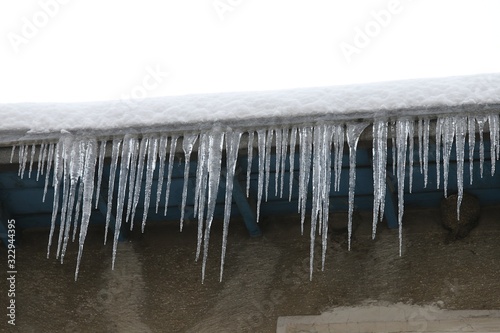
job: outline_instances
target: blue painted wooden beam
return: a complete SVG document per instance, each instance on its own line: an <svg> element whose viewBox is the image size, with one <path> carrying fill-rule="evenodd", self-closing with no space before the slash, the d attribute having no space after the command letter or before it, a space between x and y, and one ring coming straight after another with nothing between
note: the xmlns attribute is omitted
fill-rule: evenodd
<svg viewBox="0 0 500 333"><path fill-rule="evenodd" d="M262 235L262 232L256 221L256 209L250 204L249 200L252 200L252 198L247 198L244 190L238 178L238 169L234 176L233 183L233 199L236 204L238 209L240 213L243 218L245 225L251 237L257 237ZM221 173L225 180L226 175L225 168Z"/></svg>
<svg viewBox="0 0 500 333"><path fill-rule="evenodd" d="M238 179L235 176L233 192L233 197L240 212L244 220L246 227L249 232L251 237L257 237L262 235L262 232L256 221L256 211L252 208Z"/></svg>

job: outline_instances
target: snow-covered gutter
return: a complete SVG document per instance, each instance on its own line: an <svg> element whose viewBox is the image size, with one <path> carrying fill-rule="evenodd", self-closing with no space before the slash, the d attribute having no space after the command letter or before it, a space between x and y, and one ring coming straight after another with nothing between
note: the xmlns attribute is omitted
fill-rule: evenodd
<svg viewBox="0 0 500 333"><path fill-rule="evenodd" d="M275 91L245 92L176 96L138 100L74 103L34 103L0 104L0 143L9 143L35 139L56 138L66 131L79 135L108 136L122 135L134 131L138 133L159 132L178 132L208 130L216 126L247 129L264 126L289 126L333 121L393 119L403 116L435 116L439 115L487 113L500 106L500 74L481 75L387 82L358 85L336 86Z"/></svg>
<svg viewBox="0 0 500 333"><path fill-rule="evenodd" d="M248 147L258 147L259 180L258 185L258 209L263 198L267 198L272 145L276 152L276 185L298 188L300 214L304 225L309 186L312 182L311 243L311 275L313 270L314 240L318 234L322 239L322 262L324 267L328 238L329 189L339 190L343 150L347 143L350 160L349 183L349 247L352 228L357 143L365 129L372 128L374 200L373 221L373 237L384 210L388 138L394 146L398 184L398 215L401 249L406 167L413 164L413 150L417 149L422 172L427 183L429 144L431 137L436 141L438 180L443 165L444 191L446 196L449 163L452 146L456 146L457 156L458 201L462 200L465 151L465 141L474 149L478 132L480 151L484 151L483 133L488 131L491 144L491 172L495 173L495 162L500 154L500 74L485 74L472 76L279 91L212 94L147 99L134 104L117 101L73 104L0 104L0 145L17 146L21 175L37 161L38 171L45 170L47 189L49 177L52 171L55 193L48 251L56 228L57 212L62 211L56 256L63 259L74 218L73 240L79 228L79 251L76 278L92 209L101 188L103 161L111 145L111 175L108 188L118 187L118 198L113 198L113 190L107 194L108 203L107 232L111 209L116 200L116 222L113 251L113 267L122 218L133 223L140 192L145 192L143 228L146 222L152 190L157 194L156 210L163 194L163 176L156 189L152 189L152 182L158 162L160 176L166 174L165 207L167 207L174 152L182 148L185 162L189 162L193 151L197 151L195 214L199 220L197 258L203 253L202 278L204 278L211 224L222 170L226 181L224 231L221 271L222 275L232 197L232 184L242 136L248 137ZM285 168L300 175L298 184L283 183ZM291 163L287 168L285 161L288 154L299 154L300 168L294 171ZM189 163L185 164L184 188L182 195L184 208L188 183L187 179ZM144 187L142 181L144 172L146 176ZM75 211L82 211L81 219ZM469 160L474 151L469 150Z"/></svg>

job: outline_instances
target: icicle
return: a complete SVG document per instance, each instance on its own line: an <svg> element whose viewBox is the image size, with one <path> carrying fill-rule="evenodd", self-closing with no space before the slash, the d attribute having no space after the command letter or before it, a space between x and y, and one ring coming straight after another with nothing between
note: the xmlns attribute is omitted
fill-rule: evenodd
<svg viewBox="0 0 500 333"><path fill-rule="evenodd" d="M198 154L198 159L197 174L195 194L195 217L198 213L198 224L197 247L195 260L198 261L201 251L201 246L203 235L203 222L206 199L207 180L209 157L209 134L205 132L201 134L199 147Z"/></svg>
<svg viewBox="0 0 500 333"><path fill-rule="evenodd" d="M131 157L130 162L130 168L128 172L128 186L129 190L128 195L127 211L126 216L126 222L129 222L133 208L134 192L136 188L135 185L138 160L138 154L140 147L141 143L140 143L138 138L131 138L131 140L130 153ZM133 220L130 224L133 225ZM145 141L140 141L143 142Z"/></svg>
<svg viewBox="0 0 500 333"><path fill-rule="evenodd" d="M197 172L195 193L195 197L194 216L199 218L197 219L202 222L204 215L204 210L206 199L206 187L208 168L208 149L209 139L207 133L202 133L200 137L200 142L198 152L198 159ZM202 229L199 222L199 230L203 230ZM202 234L199 234L199 237L202 237ZM199 240L201 243L201 238Z"/></svg>
<svg viewBox="0 0 500 333"><path fill-rule="evenodd" d="M321 195L322 207L322 218L321 222L322 228L321 232L322 238L322 271L325 268L326 254L328 243L328 236L330 196L331 182L331 175L332 139L336 126L329 125L325 127L323 134L323 140L321 156L323 156L322 179L323 186Z"/></svg>
<svg viewBox="0 0 500 333"><path fill-rule="evenodd" d="M270 175L271 171L270 168L271 168L270 164L271 160L271 152L274 133L274 129L270 129L267 131L267 135L266 142L267 142L266 147L265 171L265 201L267 202L268 198L269 188Z"/></svg>
<svg viewBox="0 0 500 333"><path fill-rule="evenodd" d="M105 157L106 147L107 142L108 141L105 140L101 141L99 147L98 168L98 178L96 190L95 203L95 208L97 209L99 204L100 196L100 192L102 180L103 169Z"/></svg>
<svg viewBox="0 0 500 333"><path fill-rule="evenodd" d="M13 163L13 159L15 151L17 146L13 145L12 147L10 159L10 163Z"/></svg>
<svg viewBox="0 0 500 333"><path fill-rule="evenodd" d="M420 170L420 173L423 174L423 124L424 126L423 122L424 122L422 118L421 118L417 120L418 144L418 154Z"/></svg>
<svg viewBox="0 0 500 333"><path fill-rule="evenodd" d="M42 202L45 202L46 195L47 193L50 176L50 172L51 170L54 157L54 152L55 144L51 144L49 147L47 161L45 178L44 191L43 195Z"/></svg>
<svg viewBox="0 0 500 333"><path fill-rule="evenodd" d="M281 174L280 185L280 198L284 197L283 196L284 182L284 177L286 170L286 158L288 149L289 141L288 143L289 137L289 129L282 129L282 133L281 152L281 163L280 170Z"/></svg>
<svg viewBox="0 0 500 333"><path fill-rule="evenodd" d="M153 180L154 172L156 168L156 164L158 152L158 137L150 137L149 140L149 150L147 154L147 162L146 179L145 188L144 207L142 221L142 228L144 231L144 228L149 210L152 190L152 184Z"/></svg>
<svg viewBox="0 0 500 333"><path fill-rule="evenodd" d="M290 146L289 167L289 197L289 201L291 201L293 190L294 169L295 163L296 137L297 139L297 129L298 128L294 127L291 129L290 136Z"/></svg>
<svg viewBox="0 0 500 333"><path fill-rule="evenodd" d="M299 211L301 214L301 234L303 234L303 229L305 218L308 190L311 168L312 142L313 136L312 131L312 127L308 126L300 128L299 132L300 144L300 157L299 180L299 198L298 203Z"/></svg>
<svg viewBox="0 0 500 333"><path fill-rule="evenodd" d="M457 170L457 185L458 189L457 208L457 219L460 219L460 208L463 196L463 179L464 175L465 143L465 139L467 131L467 117L463 116L464 117L457 117L455 122L456 142L456 148Z"/></svg>
<svg viewBox="0 0 500 333"><path fill-rule="evenodd" d="M80 154L81 160L80 158L78 174L79 180L77 181L78 185L78 193L77 200L75 208L75 213L73 219L72 225L73 231L72 240L74 243L78 227L78 221L80 221L80 214L82 207L83 193L84 189L83 182L85 163L86 154ZM85 152L85 149L87 149L87 142L80 142L81 148L81 153ZM96 148L97 150L97 145Z"/></svg>
<svg viewBox="0 0 500 333"><path fill-rule="evenodd" d="M408 129L409 143L409 172L409 193L412 193L413 177L413 172L414 152L414 122L410 120Z"/></svg>
<svg viewBox="0 0 500 333"><path fill-rule="evenodd" d="M82 215L80 226L79 249L77 261L77 267L75 273L75 281L77 278L85 240L92 210L92 197L94 193L94 182L96 162L97 152L97 142L94 140L88 140L87 145L83 178L83 184L84 189L83 192Z"/></svg>
<svg viewBox="0 0 500 333"><path fill-rule="evenodd" d="M124 139L122 151L121 155L120 170L118 184L118 192L116 213L115 220L115 225L113 246L112 259L112 269L114 269L115 264L118 241L121 228L122 219L123 215L126 192L127 188L127 182L129 175L131 164L133 162L132 157L135 147L137 140L136 138L129 135L126 135ZM133 185L129 183L129 187ZM81 230L80 235L83 234Z"/></svg>
<svg viewBox="0 0 500 333"><path fill-rule="evenodd" d="M132 231L134 223L135 212L139 201L142 185L143 176L144 172L144 164L149 144L149 137L143 137L140 144L139 154L138 158L138 162L136 172L135 185L132 210L131 212L130 225L130 230ZM144 232L145 220L143 220L142 227L142 232Z"/></svg>
<svg viewBox="0 0 500 333"><path fill-rule="evenodd" d="M83 175L83 170L85 159L85 145L83 141L78 141L74 140L70 150L67 156L70 156L69 163L66 161L69 166L68 171L70 177L64 177L69 179L69 190L67 196L66 216L61 215L61 226L64 233L61 251L61 262L62 264L66 250L68 241L73 218L73 213L75 201L77 194L77 189L80 179ZM60 244L58 246L58 255L59 251Z"/></svg>
<svg viewBox="0 0 500 333"><path fill-rule="evenodd" d="M322 238L322 269L324 269L324 265L326 254L328 227L328 219L329 193L331 177L331 156L332 126L322 125L318 125L313 130L313 146L314 154L312 174L312 205L311 220L310 243L310 279L312 279L314 256L315 238L317 229Z"/></svg>
<svg viewBox="0 0 500 333"><path fill-rule="evenodd" d="M455 135L455 129L456 117L444 117L443 128L443 166L444 192L444 196L447 197L448 182L449 168L449 164L452 148L453 143Z"/></svg>
<svg viewBox="0 0 500 333"><path fill-rule="evenodd" d="M62 202L60 224L58 242L56 256L57 260L60 256L60 252L63 235L66 227L66 213L68 209L68 202L70 198L71 168L76 159L79 161L80 155L76 156L77 151L76 147L72 147L77 144L73 141L73 137L68 136L64 142L63 149L63 160L62 158L63 166L63 200Z"/></svg>
<svg viewBox="0 0 500 333"><path fill-rule="evenodd" d="M34 160L35 158L36 146L37 145L33 144L31 149L30 162L29 167L28 178L31 178L31 176Z"/></svg>
<svg viewBox="0 0 500 333"><path fill-rule="evenodd" d="M259 166L258 183L257 206L257 223L260 219L260 208L262 199L264 179L264 173L266 157L266 130L257 130L258 144L258 152Z"/></svg>
<svg viewBox="0 0 500 333"><path fill-rule="evenodd" d="M349 205L348 216L348 250L350 251L351 247L352 229L352 218L354 206L354 197L356 174L356 153L358 141L361 134L364 130L370 123L364 122L360 123L347 123L347 141L349 148L349 162L350 166L349 173L349 186L348 201Z"/></svg>
<svg viewBox="0 0 500 333"><path fill-rule="evenodd" d="M73 228L72 242L76 241L75 240L78 227L77 223L80 219L80 214L82 206L83 194L84 187L82 182L80 182L78 191L78 195L77 204L75 208L75 214Z"/></svg>
<svg viewBox="0 0 500 333"><path fill-rule="evenodd" d="M168 167L167 180L165 199L164 217L165 216L166 216L168 208L169 197L170 193L171 180L173 168L175 154L178 137L179 136L175 136L171 137Z"/></svg>
<svg viewBox="0 0 500 333"><path fill-rule="evenodd" d="M105 231L104 244L106 244L109 225L111 217L111 213L113 198L114 187L119 154L120 154L120 148L122 143L121 139L113 139L112 152L110 171L110 175L108 183L108 193L106 214Z"/></svg>
<svg viewBox="0 0 500 333"><path fill-rule="evenodd" d="M436 140L436 188L439 189L440 185L440 181L441 177L440 175L441 147L442 135L444 120L443 118L438 118L436 121L435 142Z"/></svg>
<svg viewBox="0 0 500 333"><path fill-rule="evenodd" d="M241 130L227 133L226 142L226 177L225 175L226 183L225 200L224 213L223 230L220 275L220 281L222 281L224 263L227 246L227 241L229 224L231 212L232 200L233 183L235 176L235 171L238 154L239 144L242 133Z"/></svg>
<svg viewBox="0 0 500 333"><path fill-rule="evenodd" d="M224 132L215 129L214 131L209 133L209 143L208 174L208 189L207 208L207 212L203 242L204 248L202 268L202 284L204 281L206 264L208 256L208 251L210 232L214 214L220 178L221 170L222 154L224 138Z"/></svg>
<svg viewBox="0 0 500 333"><path fill-rule="evenodd" d="M250 180L251 172L253 157L253 149L254 135L254 131L249 131L248 134L247 156L247 160L246 191L246 196L249 197L250 185Z"/></svg>
<svg viewBox="0 0 500 333"><path fill-rule="evenodd" d="M391 135L391 140L392 160L392 171L393 175L396 175L396 131L395 124L393 121L390 125Z"/></svg>
<svg viewBox="0 0 500 333"><path fill-rule="evenodd" d="M399 236L399 255L402 256L402 221L404 210L404 190L405 172L406 164L407 146L409 137L409 133L410 121L406 119L402 119L397 121L396 126L396 133L397 155L397 170L398 192L398 214Z"/></svg>
<svg viewBox="0 0 500 333"><path fill-rule="evenodd" d="M25 171L26 165L28 158L28 156L29 146L25 145L22 145L19 152L19 161L20 165L19 170L18 176L19 175L21 179L23 179Z"/></svg>
<svg viewBox="0 0 500 333"><path fill-rule="evenodd" d="M23 160L25 145L21 145L19 146L18 159L19 166L18 171L18 177L20 177L22 173L23 167Z"/></svg>
<svg viewBox="0 0 500 333"><path fill-rule="evenodd" d="M283 129L276 129L275 132L276 143L275 146L275 196L278 196L278 186L280 178L281 159L282 157L281 153L282 149L282 133Z"/></svg>
<svg viewBox="0 0 500 333"><path fill-rule="evenodd" d="M470 179L470 183L472 186L473 178L473 164L474 160L475 138L476 133L475 126L475 118L473 117L468 117L468 138L469 150L468 155L469 153L469 165Z"/></svg>
<svg viewBox="0 0 500 333"><path fill-rule="evenodd" d="M184 175L184 179L182 197L181 211L180 224L180 231L182 231L185 212L185 208L187 199L188 181L189 176L190 164L190 157L193 150L195 144L198 138L198 134L190 134L188 135L184 134L183 139L183 148L185 160Z"/></svg>
<svg viewBox="0 0 500 333"><path fill-rule="evenodd" d="M372 239L375 238L378 221L382 219L384 212L386 189L386 176L387 154L387 147L388 125L386 120L379 120L374 122L373 127L373 144L372 148L373 152L373 171L374 193L373 218L372 231Z"/></svg>
<svg viewBox="0 0 500 333"><path fill-rule="evenodd" d="M341 174L342 168L343 156L343 152L345 141L344 125L334 125L334 131L333 135L334 135L333 141L334 145L334 157L335 155L334 172L335 177L334 184L334 190L339 192L340 188Z"/></svg>
<svg viewBox="0 0 500 333"><path fill-rule="evenodd" d="M490 146L491 168L491 175L493 176L495 172L496 161L499 157L499 147L500 149L499 140L499 127L500 129L499 120L499 115L494 115L492 114L488 116L490 139Z"/></svg>
<svg viewBox="0 0 500 333"><path fill-rule="evenodd" d="M315 126L312 133L313 137L313 147L314 157L312 160L312 175L311 179L312 187L312 204L311 217L310 240L310 280L312 280L314 257L315 239L318 220L321 220L321 216L322 208L320 200L323 182L322 175L322 167L326 167L321 163L323 162L322 149L324 125Z"/></svg>
<svg viewBox="0 0 500 333"><path fill-rule="evenodd" d="M425 189L427 187L428 177L428 171L429 149L429 140L430 124L430 120L427 118L424 119L423 130L423 159L424 181L424 185Z"/></svg>
<svg viewBox="0 0 500 333"><path fill-rule="evenodd" d="M64 138L60 138L60 139L55 148L54 157L54 163L53 182L54 194L53 207L51 221L51 226L49 234L49 239L47 249L47 259L50 255L50 249L55 228L55 223L59 206L59 196L61 180L63 175L63 154ZM47 178L49 174L47 171Z"/></svg>
<svg viewBox="0 0 500 333"><path fill-rule="evenodd" d="M159 150L159 168L157 189L156 198L156 213L158 213L159 205L162 192L164 177L165 160L166 152L167 148L168 138L165 134L160 137Z"/></svg>
<svg viewBox="0 0 500 333"><path fill-rule="evenodd" d="M476 119L478 126L479 133L480 139L480 145L479 149L480 157L480 177L483 178L483 169L485 156L484 155L484 139L483 141L484 124L486 123L487 119L486 117L477 117Z"/></svg>
<svg viewBox="0 0 500 333"><path fill-rule="evenodd" d="M36 180L38 183L39 177L41 172L43 173L43 171L41 171L43 169L42 163L43 163L44 154L46 147L44 143L42 143L39 150L39 153L37 165L37 171Z"/></svg>

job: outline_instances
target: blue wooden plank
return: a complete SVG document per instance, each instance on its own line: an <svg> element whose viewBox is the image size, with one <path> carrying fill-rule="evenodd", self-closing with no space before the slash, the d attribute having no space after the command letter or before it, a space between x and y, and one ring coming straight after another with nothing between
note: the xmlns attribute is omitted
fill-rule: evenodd
<svg viewBox="0 0 500 333"><path fill-rule="evenodd" d="M252 237L262 236L262 232L256 222L256 212L254 208L253 209L246 197L245 192L239 181L235 175L234 179L233 190L233 198L237 206L239 211L242 216L247 229Z"/></svg>

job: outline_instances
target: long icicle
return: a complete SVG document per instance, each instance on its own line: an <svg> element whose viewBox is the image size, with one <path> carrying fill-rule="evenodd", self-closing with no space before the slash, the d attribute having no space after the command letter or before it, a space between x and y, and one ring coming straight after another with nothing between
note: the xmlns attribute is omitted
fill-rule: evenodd
<svg viewBox="0 0 500 333"><path fill-rule="evenodd" d="M266 203L268 201L269 187L270 178L271 170L271 157L272 145L274 134L274 130L270 128L267 132L266 144L265 169L265 199Z"/></svg>
<svg viewBox="0 0 500 333"><path fill-rule="evenodd" d="M135 213L140 197L144 172L144 168L146 155L149 147L150 137L147 136L142 138L140 146L138 159L136 171L135 185L132 209L131 213L130 222L130 230L133 229ZM142 232L144 232L145 222L145 218L142 222Z"/></svg>
<svg viewBox="0 0 500 333"><path fill-rule="evenodd" d="M156 135L149 138L149 148L147 156L147 166L146 175L145 192L143 213L142 222L142 231L144 228L149 210L152 190L152 184L153 180L154 172L156 168L156 164L158 152L158 143L159 139Z"/></svg>
<svg viewBox="0 0 500 333"><path fill-rule="evenodd" d="M75 281L77 278L80 264L83 252L83 248L91 215L92 205L92 197L94 194L94 182L97 152L97 142L94 140L88 140L87 145L83 178L83 185L84 189L83 192L82 215L80 226L79 248L77 260L77 265L75 273Z"/></svg>
<svg viewBox="0 0 500 333"><path fill-rule="evenodd" d="M253 151L254 135L255 131L249 131L248 134L247 155L247 164L246 185L246 196L249 197L250 192L251 171L253 159Z"/></svg>
<svg viewBox="0 0 500 333"><path fill-rule="evenodd" d="M98 168L98 177L96 189L95 202L95 208L97 209L99 204L100 192L101 188L102 178L104 163L106 148L107 140L103 140L102 142L101 140L99 147Z"/></svg>
<svg viewBox="0 0 500 333"><path fill-rule="evenodd" d="M264 173L266 157L266 140L267 138L265 130L257 130L258 144L258 162L259 167L258 182L257 205L257 217L256 219L258 223L260 219L260 208L262 200L263 191L264 177Z"/></svg>
<svg viewBox="0 0 500 333"><path fill-rule="evenodd" d="M51 221L51 225L47 249L47 258L49 258L53 235L55 230L55 223L59 207L59 199L61 180L63 176L63 153L64 137L62 137L56 145L54 151L54 160L53 183L54 194L53 207ZM47 178L49 174L47 171Z"/></svg>
<svg viewBox="0 0 500 333"><path fill-rule="evenodd" d="M44 190L42 200L42 202L45 202L45 200L48 188L48 185L50 181L50 175L54 158L54 151L56 144L50 144L48 151L47 161L46 166L46 172L45 177Z"/></svg>
<svg viewBox="0 0 500 333"><path fill-rule="evenodd" d="M424 181L424 188L428 187L427 186L428 181L429 149L429 145L430 125L430 121L428 118L424 118L423 125L423 159Z"/></svg>
<svg viewBox="0 0 500 333"><path fill-rule="evenodd" d="M214 214L219 185L221 170L222 154L224 138L224 132L217 129L209 133L209 147L208 170L208 187L207 210L204 238L203 239L203 251L202 274L202 283L204 282L206 266L208 255L210 232Z"/></svg>
<svg viewBox="0 0 500 333"><path fill-rule="evenodd" d="M110 176L108 182L108 193L106 215L104 243L106 245L108 231L111 218L112 203L114 191L116 174L118 159L120 152L122 141L121 139L114 139L112 146L112 153L110 171Z"/></svg>
<svg viewBox="0 0 500 333"><path fill-rule="evenodd" d="M133 208L132 208L134 197L134 192L136 188L135 185L136 178L135 176L137 171L138 159L138 152L141 146L144 142L144 140L138 141L140 140L137 137L131 138L130 149L130 168L128 174L128 199L126 217L126 222L128 223L130 219ZM130 224L133 225L133 220Z"/></svg>
<svg viewBox="0 0 500 333"><path fill-rule="evenodd" d="M286 129L282 129L282 135L281 156L281 161L280 172L281 176L280 183L280 198L284 197L283 196L284 183L284 179L286 168L286 158L288 149L289 141L289 128L284 128Z"/></svg>
<svg viewBox="0 0 500 333"><path fill-rule="evenodd" d="M164 177L165 159L168 141L168 136L163 134L160 138L158 155L159 153L159 168L157 188L156 199L156 208L155 212L158 213L159 205L163 187Z"/></svg>
<svg viewBox="0 0 500 333"><path fill-rule="evenodd" d="M299 178L299 198L298 205L299 211L301 215L301 234L303 234L307 201L311 167L312 148L313 130L309 125L304 127L300 128L299 132L300 144L300 155Z"/></svg>
<svg viewBox="0 0 500 333"><path fill-rule="evenodd" d="M198 160L195 196L195 203L194 212L197 217L198 221L197 246L195 260L198 261L201 251L201 247L203 238L204 222L204 212L206 200L207 176L208 172L209 142L209 134L205 132L200 135L200 141L198 153Z"/></svg>
<svg viewBox="0 0 500 333"><path fill-rule="evenodd" d="M294 171L295 161L296 140L297 136L297 128L293 127L290 132L290 146L289 167L289 201L291 201L293 190Z"/></svg>
<svg viewBox="0 0 500 333"><path fill-rule="evenodd" d="M375 238L378 220L382 218L384 211L384 206L386 191L386 176L387 154L387 149L388 127L387 120L376 120L373 125L373 144L372 148L373 154L373 174L374 196L373 214L372 233L372 239Z"/></svg>
<svg viewBox="0 0 500 333"><path fill-rule="evenodd" d="M226 136L226 176L225 174L226 184L224 212L223 231L222 242L221 261L220 270L220 282L222 281L225 258L227 247L227 241L230 218L231 212L232 200L233 184L235 176L235 170L237 161L239 145L242 133L241 131L235 131L233 132L229 132Z"/></svg>
<svg viewBox="0 0 500 333"><path fill-rule="evenodd" d="M473 179L473 172L475 141L476 134L475 125L476 122L474 117L470 116L468 118L468 142L469 148L468 152L469 162L469 173L470 183L468 184L472 185Z"/></svg>
<svg viewBox="0 0 500 333"><path fill-rule="evenodd" d="M352 220L354 205L354 196L356 176L356 153L358 141L361 134L364 130L370 123L364 122L360 123L348 123L346 132L347 136L347 141L349 148L349 176L348 211L348 250L350 251L351 247L352 231Z"/></svg>
<svg viewBox="0 0 500 333"><path fill-rule="evenodd" d="M407 154L407 148L409 136L409 127L413 124L407 119L401 119L396 122L396 134L397 156L397 171L398 193L398 215L399 237L399 255L402 256L402 221L404 210L404 194L405 174Z"/></svg>
<svg viewBox="0 0 500 333"><path fill-rule="evenodd" d="M183 229L183 225L185 213L185 209L187 198L189 172L190 168L190 158L195 144L198 139L198 134L184 134L182 148L183 146L185 164L184 169L184 181L183 186L181 208L180 227L180 231L184 230Z"/></svg>
<svg viewBox="0 0 500 333"><path fill-rule="evenodd" d="M179 136L173 136L171 139L170 146L169 159L168 166L167 181L165 199L164 216L168 215L167 214L168 206L170 191L172 174L175 154L178 137Z"/></svg>
<svg viewBox="0 0 500 333"><path fill-rule="evenodd" d="M120 234L123 213L124 209L125 195L127 187L127 182L129 175L130 168L132 160L132 152L137 141L136 137L126 135L124 139L121 157L120 170L118 186L118 193L116 213L115 220L114 239L113 243L112 260L112 269L114 269L119 236ZM130 187L133 184L129 184Z"/></svg>

